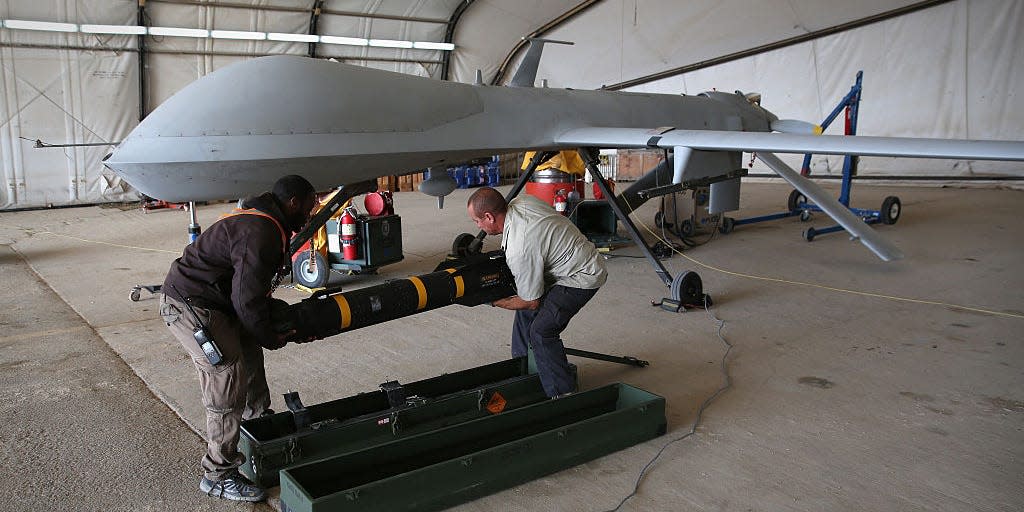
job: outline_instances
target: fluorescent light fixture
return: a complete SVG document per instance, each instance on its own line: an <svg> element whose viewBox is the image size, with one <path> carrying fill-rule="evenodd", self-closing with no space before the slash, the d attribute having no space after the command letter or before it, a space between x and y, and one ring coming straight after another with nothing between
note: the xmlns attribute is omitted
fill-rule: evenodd
<svg viewBox="0 0 1024 512"><path fill-rule="evenodd" d="M169 36L202 38L209 37L209 30L169 27L149 27L149 35L154 36Z"/></svg>
<svg viewBox="0 0 1024 512"><path fill-rule="evenodd" d="M81 32L86 33L111 34L144 35L146 34L146 27L140 26L110 25L103 25L83 24L80 28Z"/></svg>
<svg viewBox="0 0 1024 512"><path fill-rule="evenodd" d="M367 39L363 38L341 37L335 36L320 36L320 43L349 45L362 46L366 46L369 42Z"/></svg>
<svg viewBox="0 0 1024 512"><path fill-rule="evenodd" d="M312 43L320 42L320 36L316 35L283 33L267 33L267 39L275 41L303 42Z"/></svg>
<svg viewBox="0 0 1024 512"><path fill-rule="evenodd" d="M78 25L67 23L46 22L19 20L4 20L4 26L9 29L35 30L42 31L71 32L78 32Z"/></svg>
<svg viewBox="0 0 1024 512"><path fill-rule="evenodd" d="M445 50L449 51L454 50L454 44L450 43L432 42L414 42L413 47L417 49L436 50Z"/></svg>
<svg viewBox="0 0 1024 512"><path fill-rule="evenodd" d="M267 34L263 32L240 31L224 30L212 30L210 36L214 38L244 40L264 40L267 38Z"/></svg>
<svg viewBox="0 0 1024 512"><path fill-rule="evenodd" d="M413 42L409 41L396 40L378 39L369 39L369 45L375 47L398 48L413 48Z"/></svg>

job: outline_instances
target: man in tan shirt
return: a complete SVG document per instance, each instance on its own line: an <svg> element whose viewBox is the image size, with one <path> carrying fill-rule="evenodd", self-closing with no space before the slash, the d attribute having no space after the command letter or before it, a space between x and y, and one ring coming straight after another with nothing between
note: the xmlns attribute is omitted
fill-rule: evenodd
<svg viewBox="0 0 1024 512"><path fill-rule="evenodd" d="M517 295L494 301L494 306L516 311L512 340L512 357L526 356L528 347L532 348L543 387L548 396L555 397L574 391L575 387L560 335L572 318L594 295L607 278L604 261L592 243L565 217L535 197L523 194L506 204L503 196L494 189L486 187L473 192L467 206L469 217L488 234L502 234L506 261L515 279Z"/></svg>

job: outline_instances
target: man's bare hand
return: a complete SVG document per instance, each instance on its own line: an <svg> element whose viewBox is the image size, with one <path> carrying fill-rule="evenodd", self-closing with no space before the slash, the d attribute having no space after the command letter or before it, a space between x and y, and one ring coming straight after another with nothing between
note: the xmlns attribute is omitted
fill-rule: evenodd
<svg viewBox="0 0 1024 512"><path fill-rule="evenodd" d="M526 301L521 298L517 295L499 299L492 302L493 306L509 310L534 310L538 308L540 304L540 300Z"/></svg>

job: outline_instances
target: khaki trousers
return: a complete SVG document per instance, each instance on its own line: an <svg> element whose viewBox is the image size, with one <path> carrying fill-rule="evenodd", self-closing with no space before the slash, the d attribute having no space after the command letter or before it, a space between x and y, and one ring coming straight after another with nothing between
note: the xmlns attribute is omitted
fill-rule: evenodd
<svg viewBox="0 0 1024 512"><path fill-rule="evenodd" d="M223 362L216 366L211 365L193 336L197 326L195 319L182 302L175 298L161 295L160 314L171 332L190 355L199 376L203 403L206 409L207 451L201 462L207 479L218 481L245 462L243 455L237 451L240 422L260 415L270 407L270 397L265 372L263 350L257 343L246 339L246 334L237 317L215 310L193 307L223 355Z"/></svg>

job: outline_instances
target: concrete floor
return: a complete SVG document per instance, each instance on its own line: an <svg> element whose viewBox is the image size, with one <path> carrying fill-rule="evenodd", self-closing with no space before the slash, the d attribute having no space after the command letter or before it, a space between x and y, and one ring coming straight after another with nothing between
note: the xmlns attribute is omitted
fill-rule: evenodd
<svg viewBox="0 0 1024 512"><path fill-rule="evenodd" d="M623 510L1019 510L1024 508L1024 262L1024 196L1021 191L857 186L854 204L875 208L887 194L901 196L905 212L897 225L878 227L908 255L905 260L886 264L841 234L825 235L808 244L799 235L806 225L793 218L738 229L665 262L671 273L698 269L733 349L727 362L733 386L709 406L695 435L668 447ZM6 285L0 293L0 450L5 464L0 475L0 509L217 510L254 508L208 500L196 492L202 441L193 431L203 420L196 376L188 359L156 316L156 299L129 302L132 285L159 283L184 242L188 214L91 207L0 214L0 270ZM702 311L673 315L648 305L668 292L643 258L610 258L610 281L571 325L565 337L569 346L650 360L645 370L576 358L585 389L621 380L666 397L669 427L667 436L461 506L457 510L607 510L630 492L641 468L668 442L689 432L701 403L724 383L718 365L725 351L714 320ZM266 355L275 409L285 409L279 394L297 389L307 405L374 389L385 380L410 381L507 358L511 313L486 307L454 306ZM469 191L459 190L437 212L432 198L408 192L396 195L396 207L403 220L405 261L382 269L382 276L336 277L335 282L360 286L432 270L458 232L474 231L462 208ZM744 189L743 216L775 212L784 205L789 188L774 184L749 184ZM211 205L198 210L201 223L207 226L231 205ZM650 224L654 206L646 205L634 217ZM284 288L277 295L292 303L304 295ZM639 256L636 248L622 248L612 256ZM820 214L810 224L820 227L830 224Z"/></svg>

